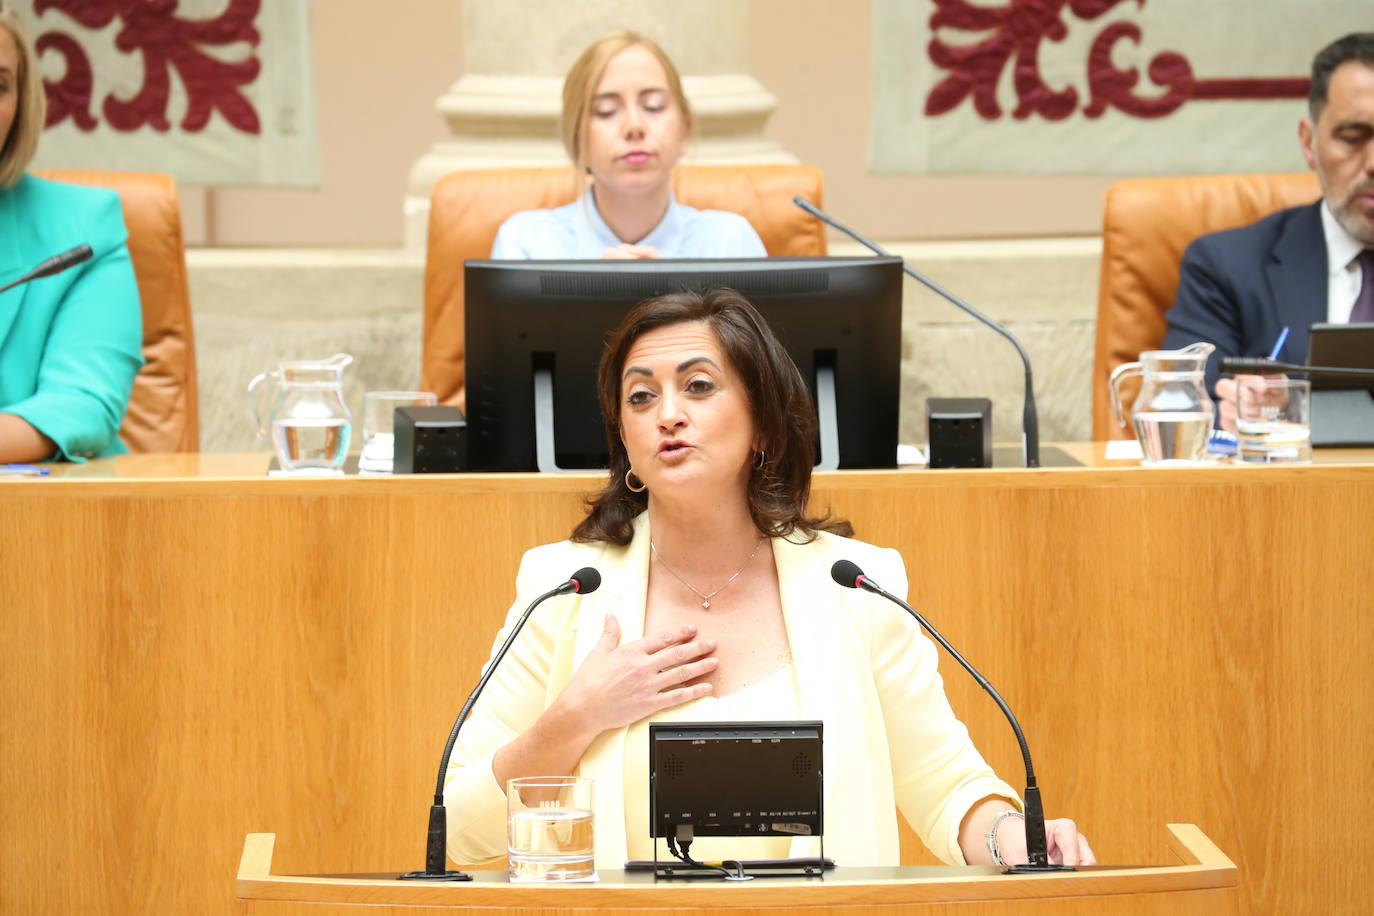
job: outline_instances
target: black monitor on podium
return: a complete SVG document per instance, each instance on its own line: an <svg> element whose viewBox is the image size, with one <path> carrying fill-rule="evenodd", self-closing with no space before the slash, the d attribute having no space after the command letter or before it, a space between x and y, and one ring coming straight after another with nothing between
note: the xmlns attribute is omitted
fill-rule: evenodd
<svg viewBox="0 0 1374 916"><path fill-rule="evenodd" d="M779 877L792 875L811 876L835 866L824 854L823 721L794 721L649 723L650 809L649 833L653 840L654 858L650 863L627 862L627 871L651 866L659 877L706 875L727 869L695 861L689 854L689 847L698 837L818 837L818 854L815 858L733 862L736 879L752 871ZM677 863L659 859L659 840L664 838Z"/></svg>
<svg viewBox="0 0 1374 916"><path fill-rule="evenodd" d="M596 396L596 369L607 335L638 301L685 289L731 288L757 306L799 367L816 400L820 419L817 468L890 468L896 465L900 371L902 269L899 258L816 258L608 261L467 261L465 267L467 469L473 471L556 471L606 468L609 454Z"/></svg>
<svg viewBox="0 0 1374 916"><path fill-rule="evenodd" d="M1311 375L1311 440L1314 447L1374 447L1374 381L1366 377L1315 374ZM1317 323L1310 326L1307 365L1374 370L1374 323L1329 324Z"/></svg>

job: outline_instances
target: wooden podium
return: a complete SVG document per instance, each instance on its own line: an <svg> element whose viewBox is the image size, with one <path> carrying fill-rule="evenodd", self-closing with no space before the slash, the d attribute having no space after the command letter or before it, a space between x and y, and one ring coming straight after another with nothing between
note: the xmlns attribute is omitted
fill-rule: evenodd
<svg viewBox="0 0 1374 916"><path fill-rule="evenodd" d="M281 875L418 867L438 752L504 621L522 551L567 536L597 480L589 475L404 475L393 478L266 478L267 455L134 455L58 466L50 479L0 478L0 825L0 912L225 916L241 910L227 886L248 833L273 830L282 840L272 860ZM1366 675L1374 650L1374 567L1360 538L1374 521L1374 452L1319 453L1313 466L1151 469L1106 460L1100 444L1061 447L1088 463L1084 468L824 472L814 475L813 510L851 519L863 540L902 550L914 603L997 685L1027 729L1050 815L1074 817L1107 863L1165 864L1164 823L1197 823L1238 865L1244 916L1367 913L1374 831L1343 827L1374 822L1374 679ZM1017 745L987 694L941 659L949 700L988 763L1005 777L1021 769ZM903 865L936 864L903 821Z"/></svg>
<svg viewBox="0 0 1374 916"><path fill-rule="evenodd" d="M791 912L803 907L808 916L882 916L905 912L925 912L963 916L1029 914L1116 916L1156 914L1211 916L1239 912L1236 866L1194 825L1168 825L1168 846L1177 866L1103 867L1032 877L1003 875L993 867L840 868L819 879L761 878L744 884L705 879L655 880L651 874L602 871L596 883L551 886L508 883L505 871L476 871L471 883L435 883L393 880L389 874L291 876L272 873L274 834L247 834L238 874L237 894L242 912L251 916L323 916L394 910L412 916L461 912L466 916L494 916L514 911L523 914L615 913L619 916L652 916L716 913L754 914Z"/></svg>

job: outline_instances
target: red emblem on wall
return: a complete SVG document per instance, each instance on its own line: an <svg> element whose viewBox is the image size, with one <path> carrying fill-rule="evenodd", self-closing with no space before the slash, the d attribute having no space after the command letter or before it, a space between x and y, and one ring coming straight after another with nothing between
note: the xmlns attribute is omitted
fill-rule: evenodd
<svg viewBox="0 0 1374 916"><path fill-rule="evenodd" d="M1073 87L1051 88L1040 75L1039 52L1044 40L1062 41L1069 32L1063 17L1065 8L1080 20L1093 21L1127 0L1014 0L1000 7L977 6L965 0L933 0L936 10L929 21L932 33L939 29L991 34L970 44L952 45L937 38L930 41L929 60L950 73L927 95L925 112L929 117L944 114L971 97L975 111L984 119L997 120L1003 113L996 97L999 82L1010 64L1017 102L1011 116L1021 120L1036 114L1050 120L1064 120L1079 109L1079 92ZM1150 60L1146 74L1159 91L1146 95L1138 94L1140 75L1136 68L1117 69L1112 60L1112 50L1123 38L1140 46L1143 32L1135 23L1117 22L1102 29L1093 40L1084 66L1090 98L1081 110L1089 118L1099 117L1110 107L1142 119L1163 117L1191 100L1306 98L1310 81L1306 78L1197 79L1187 58L1175 51L1161 51ZM1147 0L1134 0L1142 8Z"/></svg>
<svg viewBox="0 0 1374 916"><path fill-rule="evenodd" d="M120 21L114 44L121 52L141 55L144 76L140 90L131 98L118 98L113 92L104 98L100 110L106 123L118 131L134 131L147 124L161 133L171 129L168 110L173 70L184 88L189 106L179 126L188 133L203 130L216 110L237 130L256 135L262 131L258 114L240 89L256 80L261 66L255 55L239 62L223 62L204 50L243 42L256 49L261 37L253 23L260 9L260 0L230 0L224 12L212 19L191 20L177 16L179 0L34 0L35 15L57 9L87 28L102 29ZM94 75L90 57L77 37L58 29L39 34L35 46L40 55L50 51L65 59L65 72L59 81L44 81L49 105L46 126L55 125L70 117L80 130L93 131L99 122L91 112Z"/></svg>

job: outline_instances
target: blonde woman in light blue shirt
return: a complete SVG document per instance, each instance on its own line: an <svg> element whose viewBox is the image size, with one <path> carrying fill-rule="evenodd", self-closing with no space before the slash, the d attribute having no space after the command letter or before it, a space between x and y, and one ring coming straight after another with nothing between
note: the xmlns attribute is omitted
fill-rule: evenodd
<svg viewBox="0 0 1374 916"><path fill-rule="evenodd" d="M585 50L569 72L563 90L562 139L579 175L586 176L587 190L573 203L554 209L522 211L509 218L499 229L491 255L495 259L600 259L762 257L767 255L759 236L741 215L717 210L699 210L676 202L671 191L671 173L684 151L691 132L691 112L674 65L655 43L633 32L620 32L606 36Z"/></svg>

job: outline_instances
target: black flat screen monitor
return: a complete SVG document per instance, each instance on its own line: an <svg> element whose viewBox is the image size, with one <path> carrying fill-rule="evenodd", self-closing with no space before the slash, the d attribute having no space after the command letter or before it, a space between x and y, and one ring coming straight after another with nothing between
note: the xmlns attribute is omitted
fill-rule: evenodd
<svg viewBox="0 0 1374 916"><path fill-rule="evenodd" d="M468 261L465 265L466 401L469 471L597 470L608 466L606 438L596 397L596 370L607 336L635 303L686 288L701 291L723 287L739 292L759 309L797 364L813 393L821 416L818 455L819 468L890 468L896 465L899 397L902 272L900 259L888 257L838 258L823 257L708 260L579 261Z"/></svg>
<svg viewBox="0 0 1374 916"><path fill-rule="evenodd" d="M1310 326L1307 364L1313 366L1368 369L1374 369L1374 323L1334 324L1318 323ZM1374 390L1374 382L1368 378L1314 375L1311 379L1313 390L1336 389L1363 389Z"/></svg>
<svg viewBox="0 0 1374 916"><path fill-rule="evenodd" d="M1314 447L1368 448L1374 445L1374 379L1313 374L1311 402L1311 442ZM1358 323L1341 325L1318 323L1310 327L1308 366L1374 369L1374 323Z"/></svg>
<svg viewBox="0 0 1374 916"><path fill-rule="evenodd" d="M823 836L823 723L819 721L654 723L649 724L650 758L650 837L676 837L683 828L690 828L692 836L734 837L757 836Z"/></svg>

